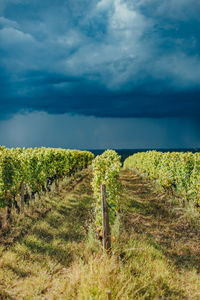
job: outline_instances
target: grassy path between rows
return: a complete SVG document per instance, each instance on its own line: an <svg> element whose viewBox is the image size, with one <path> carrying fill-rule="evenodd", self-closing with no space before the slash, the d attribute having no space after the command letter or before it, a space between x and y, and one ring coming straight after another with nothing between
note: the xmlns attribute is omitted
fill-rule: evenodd
<svg viewBox="0 0 200 300"><path fill-rule="evenodd" d="M120 216L112 228L113 235L117 239L113 243L112 256L103 256L100 244L96 239L94 229L94 201L90 184L92 178L91 173L87 170L76 176L73 181L65 181L60 185L58 190L54 191L43 197L43 204L26 212L26 217L20 221L5 234L0 236L0 299L53 299L106 300L106 289L112 289L112 299L126 300L141 299L200 299L200 238L194 226L188 221L184 211L170 201L167 196L156 191L150 182L129 171L121 171L121 179L123 187L121 199L122 205Z"/></svg>
<svg viewBox="0 0 200 300"><path fill-rule="evenodd" d="M42 197L42 206L36 208L32 203L33 208L26 212L26 217L18 224L5 236L1 236L0 269L0 298L7 299L41 299L48 294L52 286L57 285L56 281L57 275L64 273L77 257L81 257L83 250L83 242L86 237L91 205L93 199L90 185L91 175L84 171L72 180L60 184L59 189L52 192L48 195ZM56 293L54 298L57 299L61 296ZM65 285L65 281L58 284ZM51 299L55 293L52 292ZM49 299L48 295L45 299Z"/></svg>
<svg viewBox="0 0 200 300"><path fill-rule="evenodd" d="M138 245L133 252L130 250L129 255L138 260L142 259L142 263L144 267L143 281L147 281L144 287L147 292L147 296L138 295L138 299L142 298L147 299L200 299L200 238L199 233L190 220L188 220L186 211L177 204L172 203L171 197L156 191L151 182L138 176L131 171L125 171L121 172L121 179L123 183L123 199L125 210L123 221L125 231L130 235L131 243ZM152 294L148 295L148 291L152 290Z"/></svg>

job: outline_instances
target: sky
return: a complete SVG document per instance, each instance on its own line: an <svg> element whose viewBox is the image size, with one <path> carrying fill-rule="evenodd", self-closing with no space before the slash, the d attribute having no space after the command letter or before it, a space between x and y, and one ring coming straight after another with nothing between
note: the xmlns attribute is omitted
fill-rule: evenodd
<svg viewBox="0 0 200 300"><path fill-rule="evenodd" d="M36 0L0 0L0 144L10 147L26 147L43 146L88 149L111 148L144 148L148 149L167 148L200 148L200 1L194 0Z"/></svg>

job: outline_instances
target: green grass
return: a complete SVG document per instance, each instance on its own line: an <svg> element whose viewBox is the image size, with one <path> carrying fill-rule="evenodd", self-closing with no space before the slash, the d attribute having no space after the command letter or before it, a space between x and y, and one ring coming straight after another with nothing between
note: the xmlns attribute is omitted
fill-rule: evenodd
<svg viewBox="0 0 200 300"><path fill-rule="evenodd" d="M168 199L167 195L156 193L150 182L129 171L121 171L121 178L123 186L121 214L112 228L112 232L116 239L112 246L112 252L111 256L103 255L101 247L96 238L94 222L94 201L90 185L91 179L91 172L85 171L72 181L63 182L58 189L43 197L43 205L38 209L37 202L17 225L7 231L6 235L1 237L0 263L0 299L48 299L107 300L106 290L111 289L113 299L123 300L142 299L200 299L200 267L200 240L195 227L187 220L187 215Z"/></svg>
<svg viewBox="0 0 200 300"><path fill-rule="evenodd" d="M69 182L63 182L60 186L58 191L55 190L48 195L42 197L42 206L35 202L25 213L25 217L21 219L21 222L15 223L12 227L8 229L6 235L1 236L0 269L0 293L1 297L8 297L34 299L40 298L43 294L46 286L52 279L52 274L56 273L64 268L68 267L82 250L83 242L86 238L88 229L87 221L91 211L91 204L93 199L89 184L90 180L90 175L83 173L73 181ZM88 175L84 179L84 184L80 180L84 175ZM45 207L48 212L43 214ZM78 183L74 189L74 182ZM17 234L17 238L15 242L13 241ZM10 240L9 244L6 240Z"/></svg>

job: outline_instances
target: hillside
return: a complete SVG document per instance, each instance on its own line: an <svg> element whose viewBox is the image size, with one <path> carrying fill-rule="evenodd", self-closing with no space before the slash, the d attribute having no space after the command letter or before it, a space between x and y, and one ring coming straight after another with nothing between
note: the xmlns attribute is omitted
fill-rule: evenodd
<svg viewBox="0 0 200 300"><path fill-rule="evenodd" d="M107 299L105 291L109 288L112 292L112 299L199 299L200 272L200 238L196 228L188 220L184 210L172 203L169 197L156 191L150 182L129 171L121 171L122 191L121 201L122 207L120 218L112 228L113 234L117 240L113 242L112 256L103 257L100 244L96 239L93 213L94 201L90 184L92 175L89 169L76 175L74 179L67 179L60 184L58 190L54 189L47 195L42 195L42 204L35 202L26 210L26 216L1 235L0 266L0 293L1 299L75 299L79 300L88 299L94 300Z"/></svg>

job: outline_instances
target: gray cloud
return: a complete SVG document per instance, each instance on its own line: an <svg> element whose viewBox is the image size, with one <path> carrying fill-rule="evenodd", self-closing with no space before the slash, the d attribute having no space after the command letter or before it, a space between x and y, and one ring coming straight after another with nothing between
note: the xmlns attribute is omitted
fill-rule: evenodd
<svg viewBox="0 0 200 300"><path fill-rule="evenodd" d="M75 1L54 1L2 0L0 7L0 66L1 118L6 118L20 111L43 111L52 114L60 114L65 113L89 115L104 117L151 117L199 115L200 107L199 99L200 93L200 71L199 42L200 22L198 16L200 12L200 4L196 1L175 1L141 0L131 1L127 0Z"/></svg>

